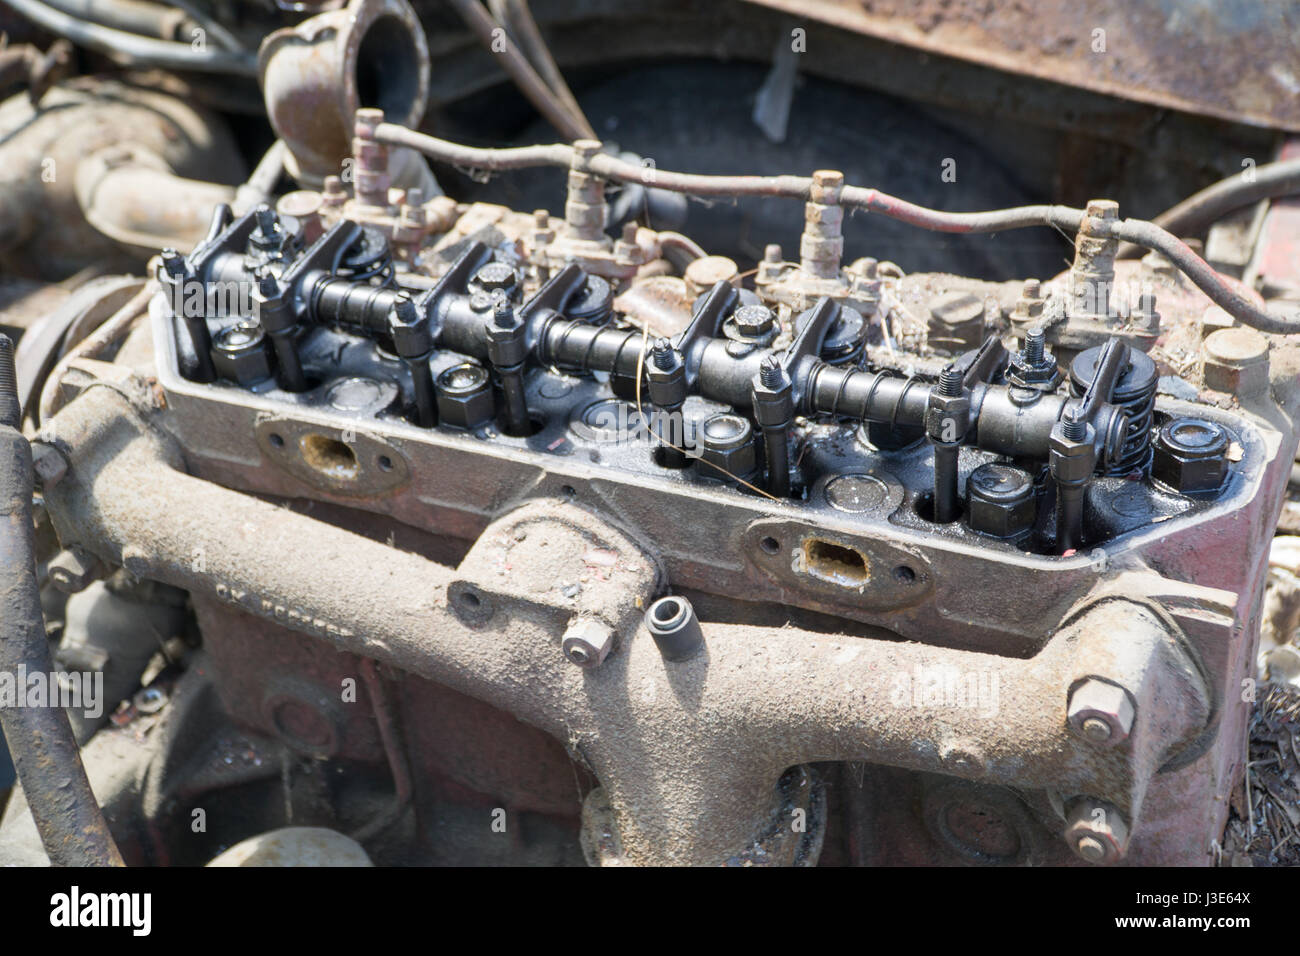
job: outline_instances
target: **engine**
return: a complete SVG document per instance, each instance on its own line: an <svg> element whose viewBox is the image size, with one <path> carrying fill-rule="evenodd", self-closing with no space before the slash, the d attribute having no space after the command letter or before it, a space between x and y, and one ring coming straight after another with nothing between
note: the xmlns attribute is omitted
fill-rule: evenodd
<svg viewBox="0 0 1300 956"><path fill-rule="evenodd" d="M1236 776L1268 534L1290 469L1292 439L1270 394L1268 340L1249 328L1206 329L1209 301L1158 253L1116 263L1115 204L1098 200L1083 213L1072 268L1054 279L1000 284L938 274L906 275L886 260L840 261L843 176L827 170L812 177L798 261L771 244L752 277L678 236L631 224L616 241L604 234L606 181L584 168L599 144L574 146L564 218L390 190L381 113L360 111L353 148L360 176L351 192L337 179L237 215L219 205L206 238L187 255L164 249L115 361L83 354L68 362L35 449L46 511L61 544L50 579L74 596L110 570L189 593L203 641L186 667L161 685L167 719L129 758L149 784L120 780L129 855L192 863L232 842L230 830L174 859L175 830L231 804L269 828L279 815L352 834L379 861L569 860L603 864L817 863L821 855L891 862L1206 863L1226 811L1224 789ZM1149 354L1162 323L1198 363L1202 388L1172 376ZM1205 841L1160 839L1172 831L1207 834Z"/></svg>

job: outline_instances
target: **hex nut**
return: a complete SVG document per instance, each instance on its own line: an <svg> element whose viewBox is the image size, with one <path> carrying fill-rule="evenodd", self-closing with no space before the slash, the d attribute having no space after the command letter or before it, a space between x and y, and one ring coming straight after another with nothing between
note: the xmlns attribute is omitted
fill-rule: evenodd
<svg viewBox="0 0 1300 956"><path fill-rule="evenodd" d="M519 276L513 267L504 262L492 261L481 266L470 281L471 289L491 293L500 291L508 294L512 292L518 284Z"/></svg>
<svg viewBox="0 0 1300 956"><path fill-rule="evenodd" d="M730 319L738 334L747 339L755 339L763 337L774 328L776 319L772 310L761 304L743 305L734 311Z"/></svg>
<svg viewBox="0 0 1300 956"><path fill-rule="evenodd" d="M1214 490L1222 485L1228 471L1227 452L1230 443L1224 430L1216 423L1201 419L1184 418L1172 420L1161 427L1153 444L1152 476L1180 493L1192 493Z"/></svg>
<svg viewBox="0 0 1300 956"><path fill-rule="evenodd" d="M1063 836L1067 844L1076 855L1093 865L1108 865L1121 861L1126 854L1130 835L1128 823L1121 812L1110 803L1085 797L1074 801L1066 808L1066 823Z"/></svg>
<svg viewBox="0 0 1300 956"><path fill-rule="evenodd" d="M438 377L435 384L436 398L441 423L466 429L474 429L491 422L495 415L495 404L490 379L486 370L482 366L469 362L456 365L444 370Z"/></svg>
<svg viewBox="0 0 1300 956"><path fill-rule="evenodd" d="M699 425L697 438L702 466L699 470L700 475L725 480L736 478L747 479L755 473L758 465L757 450L752 427L747 419L737 415L725 413L711 416Z"/></svg>
<svg viewBox="0 0 1300 956"><path fill-rule="evenodd" d="M608 656L615 646L615 633L607 624L594 618L584 617L575 620L569 625L562 639L562 650L567 660L581 668L597 668Z"/></svg>
<svg viewBox="0 0 1300 956"><path fill-rule="evenodd" d="M266 334L259 325L247 323L240 323L221 330L214 336L211 353L214 366L221 377L235 382L242 386L248 386L270 377L273 372Z"/></svg>
<svg viewBox="0 0 1300 956"><path fill-rule="evenodd" d="M1089 424L1086 438L1077 441L1069 439L1064 433L1063 422L1058 422L1049 436L1050 460L1051 473L1057 480L1072 484L1084 481L1091 475L1096 464L1096 454L1093 445L1095 438L1095 430Z"/></svg>
<svg viewBox="0 0 1300 956"><path fill-rule="evenodd" d="M1033 478L1028 472L1010 465L991 462L977 467L967 479L967 512L969 527L977 532L1000 538L1013 538L1031 529L1036 519L1037 504Z"/></svg>
<svg viewBox="0 0 1300 956"><path fill-rule="evenodd" d="M1075 733L1094 744L1109 747L1122 743L1130 736L1135 718L1135 706L1128 692L1118 686L1096 678L1089 678L1074 689L1069 698L1067 720Z"/></svg>

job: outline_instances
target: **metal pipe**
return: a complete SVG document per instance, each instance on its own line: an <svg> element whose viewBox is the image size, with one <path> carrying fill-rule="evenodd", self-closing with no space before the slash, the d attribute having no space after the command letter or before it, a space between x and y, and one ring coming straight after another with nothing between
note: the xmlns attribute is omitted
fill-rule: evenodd
<svg viewBox="0 0 1300 956"><path fill-rule="evenodd" d="M0 720L27 803L51 863L70 866L122 866L122 858L92 791L66 711L49 700L42 706L0 706ZM22 417L17 398L12 342L0 334L0 511L4 514L0 524L0 671L14 679L20 674L49 674L53 673L36 576L32 499L34 479L30 444L18 429ZM27 693L25 683L14 688L18 696Z"/></svg>
<svg viewBox="0 0 1300 956"><path fill-rule="evenodd" d="M561 104L579 124L591 130L589 122L565 80L549 50L526 0L489 0L489 7L494 17L502 24Z"/></svg>
<svg viewBox="0 0 1300 956"><path fill-rule="evenodd" d="M929 209L871 188L843 186L839 204L876 213L929 230L957 234L988 233L1034 226L1048 226L1077 233L1086 215L1085 210L1055 205L1034 205L982 212L952 213ZM1133 243L1161 252L1215 303L1244 324L1268 333L1300 334L1300 317L1275 315L1228 282L1178 238L1153 223L1132 219L1096 221L1095 235ZM814 181L808 176L711 176L645 168L602 153L582 161L581 169L604 178L626 183L653 184L656 188L702 196L765 196L807 201ZM413 148L431 157L456 165L487 170L515 169L545 165L570 168L576 159L573 148L560 144L498 150L466 147L384 122L377 127L375 138L381 142Z"/></svg>
<svg viewBox="0 0 1300 956"><path fill-rule="evenodd" d="M560 133L568 139L595 139L596 135L584 117L572 115L513 43L506 43L503 49L498 49L495 31L504 29L477 0L449 0L466 24L488 50L499 56L502 67L524 95Z"/></svg>
<svg viewBox="0 0 1300 956"><path fill-rule="evenodd" d="M258 70L255 58L250 54L216 50L196 50L189 44L146 37L80 20L37 0L3 0L14 10L44 29L115 59L135 65L146 65L185 71L226 73L244 76L255 76Z"/></svg>
<svg viewBox="0 0 1300 956"><path fill-rule="evenodd" d="M1226 215L1264 199L1278 198L1300 192L1300 157L1266 164L1255 168L1251 179L1246 179L1242 173L1237 173L1201 190L1152 219L1155 224L1176 235L1183 236L1198 234ZM1124 258L1134 256L1138 250L1130 245L1120 249L1117 256Z"/></svg>

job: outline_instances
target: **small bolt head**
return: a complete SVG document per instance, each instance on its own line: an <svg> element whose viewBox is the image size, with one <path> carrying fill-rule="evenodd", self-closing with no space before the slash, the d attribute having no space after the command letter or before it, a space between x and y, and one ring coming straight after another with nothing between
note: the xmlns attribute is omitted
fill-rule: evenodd
<svg viewBox="0 0 1300 956"><path fill-rule="evenodd" d="M762 337L774 327L775 317L772 311L764 305L757 304L743 306L735 310L732 317L735 326L738 332L747 337Z"/></svg>
<svg viewBox="0 0 1300 956"><path fill-rule="evenodd" d="M508 293L513 290L518 283L519 277L513 267L506 263L494 261L485 264L473 275L472 284L486 292L503 292Z"/></svg>

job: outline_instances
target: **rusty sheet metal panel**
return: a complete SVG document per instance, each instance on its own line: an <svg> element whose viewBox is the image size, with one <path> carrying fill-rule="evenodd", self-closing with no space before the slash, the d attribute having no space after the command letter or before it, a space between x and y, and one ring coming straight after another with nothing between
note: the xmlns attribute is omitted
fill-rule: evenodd
<svg viewBox="0 0 1300 956"><path fill-rule="evenodd" d="M882 39L1040 79L1067 84L1136 101L1257 125L1300 131L1300 4L1270 0L1046 0L1029 4L1019 0L749 0L754 3Z"/></svg>

